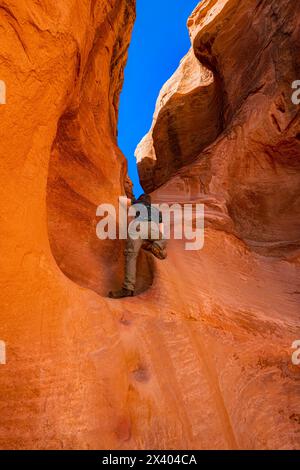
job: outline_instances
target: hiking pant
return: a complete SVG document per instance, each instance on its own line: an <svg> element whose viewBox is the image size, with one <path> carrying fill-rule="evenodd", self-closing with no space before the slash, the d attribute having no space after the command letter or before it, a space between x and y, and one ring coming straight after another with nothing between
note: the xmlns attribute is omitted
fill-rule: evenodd
<svg viewBox="0 0 300 470"><path fill-rule="evenodd" d="M149 229L147 238L140 238L134 239L130 237L130 231L126 243L126 247L124 252L125 256L125 277L123 285L124 288L129 290L134 291L136 282L137 260L140 250L145 242L146 241L150 242L157 246L159 249L164 250L166 247L166 240L162 238L162 236L157 229L155 234L151 233L151 228L150 223L146 222L140 222L147 225Z"/></svg>

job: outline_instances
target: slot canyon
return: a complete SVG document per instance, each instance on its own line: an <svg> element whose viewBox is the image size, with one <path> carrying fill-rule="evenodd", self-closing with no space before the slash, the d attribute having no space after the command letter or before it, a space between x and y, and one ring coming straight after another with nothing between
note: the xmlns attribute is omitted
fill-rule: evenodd
<svg viewBox="0 0 300 470"><path fill-rule="evenodd" d="M118 196L133 193L126 160L117 143L119 99L136 12L135 0L1 1L0 79L6 83L6 104L0 105L1 193L0 211L1 269L0 339L6 343L7 364L0 364L0 449L300 449L300 366L292 363L292 343L300 338L300 106L292 103L292 83L300 78L300 2L288 0L202 0L187 20L191 43L190 50L159 93L151 129L137 147L136 158L142 186L156 202L205 204L205 242L202 251L186 251L182 240L169 240L167 260L160 261L143 251L138 261L138 296L117 300L107 298L107 291L122 284L124 240L99 240L96 235L96 207L103 202L118 205Z"/></svg>

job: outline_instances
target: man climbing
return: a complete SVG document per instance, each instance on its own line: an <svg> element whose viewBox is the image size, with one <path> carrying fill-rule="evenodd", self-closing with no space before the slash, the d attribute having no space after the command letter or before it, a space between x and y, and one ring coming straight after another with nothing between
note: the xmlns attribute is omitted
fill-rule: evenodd
<svg viewBox="0 0 300 470"><path fill-rule="evenodd" d="M153 255L162 260L167 257L166 248L166 241L164 238L163 229L162 214L156 207L151 204L151 197L147 194L143 194L136 200L132 200L129 204L135 208L136 215L134 220L134 224L129 226L125 252L125 276L123 286L121 290L109 293L109 297L115 299L133 296L136 282L137 259L141 248L150 251Z"/></svg>

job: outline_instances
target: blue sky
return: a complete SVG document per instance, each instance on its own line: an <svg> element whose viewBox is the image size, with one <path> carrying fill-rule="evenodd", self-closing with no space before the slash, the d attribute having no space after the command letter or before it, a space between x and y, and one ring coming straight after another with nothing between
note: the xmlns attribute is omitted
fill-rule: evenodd
<svg viewBox="0 0 300 470"><path fill-rule="evenodd" d="M118 135L119 146L127 158L128 162L129 174L134 184L134 191L137 197L142 191L139 182L134 152L137 145L150 128L157 98L162 85L166 82L177 68L181 59L189 49L190 41L186 24L188 17L199 2L199 0L137 0L137 17L129 50L129 55L125 73L125 81L121 95L119 116Z"/></svg>

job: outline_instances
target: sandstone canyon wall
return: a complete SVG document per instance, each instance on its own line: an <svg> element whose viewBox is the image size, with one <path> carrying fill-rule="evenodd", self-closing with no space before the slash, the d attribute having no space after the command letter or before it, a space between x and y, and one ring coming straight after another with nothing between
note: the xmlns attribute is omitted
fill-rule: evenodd
<svg viewBox="0 0 300 470"><path fill-rule="evenodd" d="M176 72L163 88L157 102L152 129L138 147L136 153L142 182L146 188L152 190L160 186L181 168L176 184L185 181L189 188L189 197L197 197L198 193L214 195L224 202L237 234L255 244L265 244L269 249L284 245L298 246L300 230L300 190L299 169L300 165L299 108L292 103L292 83L300 74L299 47L299 19L300 7L297 2L249 1L242 2L234 1L201 2L188 21L193 46Z"/></svg>
<svg viewBox="0 0 300 470"><path fill-rule="evenodd" d="M1 30L0 77L7 85L7 104L1 107L1 296L0 339L7 343L7 365L0 365L0 448L103 449L228 449L299 448L300 399L300 369L291 363L291 342L300 338L299 319L299 247L300 173L299 108L291 103L291 82L300 78L299 46L300 8L296 2L261 0L211 0L200 3L188 21L193 46L163 90L157 104L152 130L139 147L138 158L142 182L158 201L205 202L206 215L205 246L200 252L185 252L182 241L170 241L168 259L160 263L143 254L140 264L141 295L117 302L106 298L106 290L122 282L122 242L99 241L95 235L96 206L102 202L117 202L118 195L130 192L125 160L116 144L118 100L135 11L135 1L127 0L18 2L0 0Z"/></svg>

